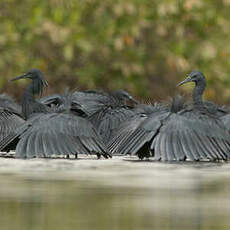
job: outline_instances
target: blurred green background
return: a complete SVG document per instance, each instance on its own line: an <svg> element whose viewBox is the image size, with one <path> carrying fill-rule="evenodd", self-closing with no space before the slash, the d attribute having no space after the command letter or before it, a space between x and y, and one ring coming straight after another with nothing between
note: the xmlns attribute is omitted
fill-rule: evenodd
<svg viewBox="0 0 230 230"><path fill-rule="evenodd" d="M166 99L178 92L190 92L192 86L186 86L180 89L176 87L177 83L184 78L186 74L193 70L198 69L205 73L208 79L208 88L204 97L220 103L230 103L230 28L229 24L230 18L230 0L208 0L204 1L190 0L177 1L172 0L75 0L0 0L0 82L1 92L6 92L16 97L21 97L26 81L12 84L8 80L32 68L38 68L43 71L50 85L48 93L63 92L66 87L82 90L95 88L108 90L125 89L138 98L158 100Z"/></svg>

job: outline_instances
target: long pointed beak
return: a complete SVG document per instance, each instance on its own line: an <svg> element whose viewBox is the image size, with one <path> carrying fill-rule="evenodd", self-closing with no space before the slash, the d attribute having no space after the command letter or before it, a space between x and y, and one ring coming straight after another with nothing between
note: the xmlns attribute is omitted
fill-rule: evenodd
<svg viewBox="0 0 230 230"><path fill-rule="evenodd" d="M10 80L11 81L13 81L26 78L27 76L27 74L23 74L23 75L17 77Z"/></svg>
<svg viewBox="0 0 230 230"><path fill-rule="evenodd" d="M191 82L192 81L190 76L188 76L184 81L180 82L177 86L180 86L188 82Z"/></svg>

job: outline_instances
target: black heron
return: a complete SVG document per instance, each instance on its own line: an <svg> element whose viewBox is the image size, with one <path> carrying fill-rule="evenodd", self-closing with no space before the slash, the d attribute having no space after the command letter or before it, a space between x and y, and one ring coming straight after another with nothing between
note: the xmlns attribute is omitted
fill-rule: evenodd
<svg viewBox="0 0 230 230"><path fill-rule="evenodd" d="M131 103L138 104L138 102L127 92L123 90L120 90L109 94L107 94L107 97L103 99L105 100L100 100L100 102L99 106L95 112L91 115L88 118L97 130L102 137L105 144L107 145L111 138L113 133L114 129L118 127L121 123L135 115L134 108L133 106L129 105L127 105L126 101L130 101Z"/></svg>
<svg viewBox="0 0 230 230"><path fill-rule="evenodd" d="M83 91L81 92L77 91L73 94L74 98L74 100L85 108L85 111L89 116L98 112L105 109L105 108L112 107L112 108L123 105L126 105L126 101L130 101L134 103L134 104L138 104L138 103L129 93L124 90L120 90L110 93L105 92L97 90L86 90L88 91Z"/></svg>
<svg viewBox="0 0 230 230"><path fill-rule="evenodd" d="M81 105L82 106L82 110L89 116L97 112L103 108L109 106L114 107L117 105L122 104L126 104L126 100L128 100L134 103L134 104L138 104L138 102L130 95L125 91L123 90L119 90L112 93L107 93L102 91L96 90L87 90L85 91L75 91L72 95L72 99L73 103L76 103ZM60 102L60 95L58 94L54 94L52 95L46 96L39 99L39 103L40 102L49 106L50 107L58 105Z"/></svg>
<svg viewBox="0 0 230 230"><path fill-rule="evenodd" d="M113 131L111 140L109 141L108 146L109 149L112 154L133 154L133 153L137 154L140 159L147 158L149 158L151 154L150 151L149 144L145 144L141 146L138 144L143 141L140 135L139 137L136 136L135 139L138 142L132 142L132 138L133 139L135 135L139 135L138 133L136 134L135 133L138 128L141 124L143 122L150 116L159 116L168 112L169 110L168 106L163 104L155 103L153 104L141 104L137 105L135 109L133 110L135 114L127 120L123 122ZM132 143L136 145L136 147L133 145L132 147ZM134 149L137 147L139 149Z"/></svg>
<svg viewBox="0 0 230 230"><path fill-rule="evenodd" d="M13 98L8 95L4 94L1 94L0 97L0 142L9 135L13 135L15 132L15 130L25 122L21 114L21 107ZM9 152L11 150L15 150L17 141L16 140L1 151L5 152Z"/></svg>
<svg viewBox="0 0 230 230"><path fill-rule="evenodd" d="M102 155L106 158L110 156L107 152L102 140L93 126L89 121L79 115L78 112L81 108L77 108L77 103L73 108L72 103L72 94L67 93L60 97L62 101L61 105L54 109L47 106L34 99L36 95L41 95L44 87L48 85L41 71L37 69L33 69L21 76L17 77L11 80L16 80L28 78L32 80L31 82L25 91L22 104L22 111L27 120L22 126L17 129L16 135L12 135L5 138L3 142L0 143L0 148L4 147L17 137L20 139L16 148L16 157L22 158L45 157L49 157L53 155L65 155L74 154L75 156L78 154L96 154L98 157Z"/></svg>
<svg viewBox="0 0 230 230"><path fill-rule="evenodd" d="M72 96L72 103L81 104L81 109L84 113L84 117L88 117L87 119L92 123L98 132L102 137L105 144L107 144L111 137L113 130L121 124L124 121L134 115L133 108L131 105L135 105L139 103L127 92L123 90L119 90L111 93L107 93L102 91L92 90L85 91L75 91ZM49 96L43 97L38 101L49 106L50 107L54 106L59 106L60 102L60 94L55 94ZM132 103L128 106L126 103L128 101Z"/></svg>
<svg viewBox="0 0 230 230"><path fill-rule="evenodd" d="M186 79L179 84L180 85L190 82L194 82L195 86L193 92L193 101L192 105L184 106L180 100L176 99L173 103L172 107L170 111L164 111L151 114L129 133L129 128L126 133L128 137L118 139L110 144L109 148L111 152L116 152L126 154L137 154L140 149L148 146L155 160L170 161L183 161L187 159L193 161L204 160L208 159L212 161L219 160L226 160L229 158L230 150L230 136L223 123L220 118L227 111L223 111L212 103L207 103L203 101L202 96L206 86L206 81L204 75L198 71L192 71ZM122 131L124 137L125 128L124 126ZM118 130L118 135L120 134Z"/></svg>

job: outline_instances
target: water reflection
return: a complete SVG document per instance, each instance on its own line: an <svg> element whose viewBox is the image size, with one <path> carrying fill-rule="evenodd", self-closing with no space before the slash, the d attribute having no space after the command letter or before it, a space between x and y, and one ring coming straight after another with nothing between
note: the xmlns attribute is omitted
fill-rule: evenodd
<svg viewBox="0 0 230 230"><path fill-rule="evenodd" d="M1 229L45 230L84 229L104 230L155 229L166 230L177 229L230 229L230 201L229 197L230 185L229 166L217 164L189 165L174 165L147 163L135 163L125 162L123 166L118 162L113 165L105 166L100 162L93 167L82 164L78 169L70 167L64 167L69 161L58 162L58 167L51 170L41 169L33 171L26 167L24 172L11 173L2 171L0 175L1 186L0 193L0 217ZM40 162L34 161L28 164L41 164ZM63 172L59 172L61 167ZM64 177L64 172L68 175Z"/></svg>

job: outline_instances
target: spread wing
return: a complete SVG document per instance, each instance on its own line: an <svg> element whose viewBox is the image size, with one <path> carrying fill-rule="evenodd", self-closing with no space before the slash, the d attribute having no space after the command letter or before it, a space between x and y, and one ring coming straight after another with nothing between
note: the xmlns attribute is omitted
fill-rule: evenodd
<svg viewBox="0 0 230 230"><path fill-rule="evenodd" d="M223 123L226 129L230 132L230 114L228 114L226 115L221 117L220 119Z"/></svg>
<svg viewBox="0 0 230 230"><path fill-rule="evenodd" d="M98 132L102 137L105 143L109 143L107 142L111 139L113 131L123 122L133 116L134 116L134 112L130 109L126 107L117 107L119 108L107 109L103 109L95 113L91 116L90 115L89 119L96 128Z"/></svg>
<svg viewBox="0 0 230 230"><path fill-rule="evenodd" d="M59 105L60 104L62 95L57 94L53 94L53 95L46 96L38 99L39 102L46 105L50 107Z"/></svg>
<svg viewBox="0 0 230 230"><path fill-rule="evenodd" d="M166 120L159 133L151 144L151 148L154 152L154 156L156 160L170 161L175 160L186 160L184 159L197 160L208 159L212 160L221 159L226 160L229 158L230 148L230 137L222 122L215 118L200 113L190 112L183 114L173 114Z"/></svg>
<svg viewBox="0 0 230 230"><path fill-rule="evenodd" d="M108 147L109 151L113 154L119 153L120 154L125 154L129 153L129 150L128 145L130 141L133 137L132 135L135 131L146 118L147 120L147 116L143 114L138 114L136 115L130 119L124 122L116 129L113 132L112 138L109 142Z"/></svg>
<svg viewBox="0 0 230 230"><path fill-rule="evenodd" d="M102 93L96 92L92 91L94 92L77 92L73 93L73 101L79 104L86 110L83 111L89 115L91 115L102 109L105 105L110 99L108 95Z"/></svg>
<svg viewBox="0 0 230 230"><path fill-rule="evenodd" d="M106 148L103 143L96 131L90 122L83 118L71 114L59 113L52 113L50 114L42 114L35 119L27 130L20 135L20 140L17 146L16 151L16 156L20 158L43 157L54 155L80 154L90 154L94 153L101 154L106 157L109 155L106 152Z"/></svg>
<svg viewBox="0 0 230 230"><path fill-rule="evenodd" d="M129 121L125 122L116 132L116 134L109 144L109 148L111 152L115 153L124 154L137 154L140 149L146 144L150 142L157 134L162 125L162 120L166 119L169 114L169 112L163 111L158 111L153 113L147 117L141 114L138 115Z"/></svg>
<svg viewBox="0 0 230 230"><path fill-rule="evenodd" d="M0 102L1 108L3 108L7 110L16 114L20 115L22 111L21 105L20 105L10 96L6 94L0 94Z"/></svg>
<svg viewBox="0 0 230 230"><path fill-rule="evenodd" d="M9 136L14 136L16 133L17 128L21 126L25 121L17 114L8 110L1 108L0 109L0 143L3 142L4 139ZM7 151L12 150L16 147L9 145L6 149ZM1 152L2 151L6 150L4 148L0 148Z"/></svg>

